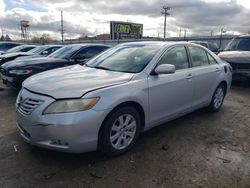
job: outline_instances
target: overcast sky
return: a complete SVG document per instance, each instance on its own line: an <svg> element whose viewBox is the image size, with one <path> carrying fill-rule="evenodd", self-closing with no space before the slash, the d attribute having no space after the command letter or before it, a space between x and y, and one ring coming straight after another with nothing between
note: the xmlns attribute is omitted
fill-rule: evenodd
<svg viewBox="0 0 250 188"><path fill-rule="evenodd" d="M31 27L30 27L32 36L40 35L46 33L58 39L60 38L60 10L64 11L65 26L66 38L74 38L83 35L91 36L104 33L109 33L110 28L109 23L111 20L120 21L127 21L131 22L142 23L144 27L144 36L158 36L163 37L163 28L164 18L161 14L161 6L167 5L172 7L171 16L167 18L167 36L178 36L180 28L187 30L187 35L209 35L213 29L214 34L219 33L221 28L232 34L247 33L250 29L250 0L169 0L165 1L161 0L96 0L9 0L0 0L0 26L4 34L9 34L12 38L16 39L20 38L19 23L21 19L29 20Z"/></svg>

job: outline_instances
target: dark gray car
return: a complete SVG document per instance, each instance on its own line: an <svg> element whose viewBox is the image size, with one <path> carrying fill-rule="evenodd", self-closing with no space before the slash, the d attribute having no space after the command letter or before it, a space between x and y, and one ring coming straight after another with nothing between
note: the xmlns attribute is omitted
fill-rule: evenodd
<svg viewBox="0 0 250 188"><path fill-rule="evenodd" d="M228 62L231 66L233 70L233 79L238 79L243 77L246 78L250 78L250 35L243 35L245 36L240 36L233 39L230 42L223 51L219 53L219 57L224 60Z"/></svg>

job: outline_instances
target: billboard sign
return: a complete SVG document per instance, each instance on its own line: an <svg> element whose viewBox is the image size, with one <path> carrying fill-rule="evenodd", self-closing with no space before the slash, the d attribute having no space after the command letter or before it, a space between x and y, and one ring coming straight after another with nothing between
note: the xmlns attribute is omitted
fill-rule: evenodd
<svg viewBox="0 0 250 188"><path fill-rule="evenodd" d="M111 38L112 40L119 39L138 39L142 38L143 32L143 24L132 23L130 22L125 22L111 21L110 24L110 28Z"/></svg>

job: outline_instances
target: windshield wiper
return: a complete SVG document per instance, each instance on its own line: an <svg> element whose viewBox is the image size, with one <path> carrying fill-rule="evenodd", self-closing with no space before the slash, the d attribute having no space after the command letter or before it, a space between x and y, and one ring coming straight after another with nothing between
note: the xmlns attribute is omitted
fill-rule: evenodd
<svg viewBox="0 0 250 188"><path fill-rule="evenodd" d="M94 66L96 67L92 67L95 68L105 70L112 70L106 67L98 66Z"/></svg>

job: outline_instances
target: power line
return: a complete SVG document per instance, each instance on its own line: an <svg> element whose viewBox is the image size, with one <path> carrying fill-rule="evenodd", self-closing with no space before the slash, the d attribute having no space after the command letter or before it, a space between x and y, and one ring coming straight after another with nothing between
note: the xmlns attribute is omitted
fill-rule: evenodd
<svg viewBox="0 0 250 188"><path fill-rule="evenodd" d="M161 12L164 16L164 40L166 37L166 17L171 15L170 14L168 11L170 11L172 7L164 6L162 8L163 11Z"/></svg>

